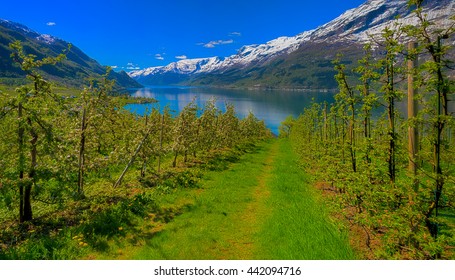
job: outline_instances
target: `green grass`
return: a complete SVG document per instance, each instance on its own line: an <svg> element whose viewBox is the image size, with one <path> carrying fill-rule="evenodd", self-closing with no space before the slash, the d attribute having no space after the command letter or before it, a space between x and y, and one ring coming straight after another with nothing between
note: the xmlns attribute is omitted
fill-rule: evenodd
<svg viewBox="0 0 455 280"><path fill-rule="evenodd" d="M259 182L259 178L263 173L272 144L267 143L257 148L255 153L246 154L240 161L227 170L221 172L217 171L208 172L202 185L202 190L192 198L194 203L188 206L189 211L183 214L167 225L144 245L133 258L138 259L248 259L253 257L251 247L254 230L259 222L253 217L245 220L245 215L256 200L254 190Z"/></svg>
<svg viewBox="0 0 455 280"><path fill-rule="evenodd" d="M280 149L272 173L270 182L271 194L267 202L267 208L272 209L272 213L259 234L261 247L267 249L260 258L273 259L303 259L307 260L334 259L353 259L354 255L349 245L347 236L338 230L336 225L331 221L325 207L320 198L320 194L310 185L308 177L299 167L297 156L292 151L291 145L287 139L280 139Z"/></svg>
<svg viewBox="0 0 455 280"><path fill-rule="evenodd" d="M346 238L330 220L316 190L308 183L287 140L273 140L254 146L245 146L242 152L237 150L223 153L202 165L187 169L179 170L170 178L152 187L142 185L132 176L127 176L124 185L117 189L107 187L104 181L87 186L87 199L75 202L57 216L52 215L18 227L12 227L0 233L6 244L15 243L19 245L0 249L0 259L197 259L352 259L353 255ZM22 241L17 242L18 235Z"/></svg>
<svg viewBox="0 0 455 280"><path fill-rule="evenodd" d="M353 259L354 255L349 245L347 237L337 229L336 225L331 222L324 206L318 198L318 194L305 179L305 175L298 166L297 159L287 140L274 140L260 147L256 153L248 154L226 171L208 173L203 184L203 191L193 198L194 202L185 213L166 225L149 240L147 240L145 246L134 254L133 259Z"/></svg>

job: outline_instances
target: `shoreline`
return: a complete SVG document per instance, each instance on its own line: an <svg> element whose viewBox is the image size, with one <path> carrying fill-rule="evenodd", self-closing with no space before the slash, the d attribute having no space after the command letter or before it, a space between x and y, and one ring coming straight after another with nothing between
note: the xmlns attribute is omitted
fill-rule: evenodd
<svg viewBox="0 0 455 280"><path fill-rule="evenodd" d="M338 89L334 88L330 89L331 88L321 88L317 89L307 88L282 87L274 87L252 86L247 86L243 87L239 86L230 86L208 85L186 85L176 84L174 85L144 85L140 88L129 88L128 90L140 89L149 88L201 88L218 89L237 90L260 91L281 91L298 92L313 93L317 92L324 93L335 93Z"/></svg>

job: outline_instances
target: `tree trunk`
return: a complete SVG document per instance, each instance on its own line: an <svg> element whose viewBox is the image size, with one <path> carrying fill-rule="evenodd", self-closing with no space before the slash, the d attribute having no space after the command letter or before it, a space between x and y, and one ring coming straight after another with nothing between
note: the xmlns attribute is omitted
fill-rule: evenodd
<svg viewBox="0 0 455 280"><path fill-rule="evenodd" d="M164 112L161 118L160 136L159 141L159 146L158 161L158 165L157 172L160 173L161 169L161 158L163 143L163 138L164 120Z"/></svg>
<svg viewBox="0 0 455 280"><path fill-rule="evenodd" d="M30 127L30 135L32 138L30 141L31 146L30 153L31 162L30 163L30 167L28 175L28 180L25 186L24 195L24 203L23 208L24 206L23 219L25 221L29 221L33 219L31 201L31 193L32 187L34 183L36 173L37 157L37 147L38 135L35 130L32 126L32 122L30 118L28 118L28 124Z"/></svg>
<svg viewBox="0 0 455 280"><path fill-rule="evenodd" d="M324 146L325 154L329 153L328 152L328 122L327 111L328 109L327 102L324 102L324 110L323 115L324 113L324 133L323 131L324 137Z"/></svg>
<svg viewBox="0 0 455 280"><path fill-rule="evenodd" d="M147 165L147 161L144 159L141 169L141 173L140 174L141 178L144 178L146 174Z"/></svg>
<svg viewBox="0 0 455 280"><path fill-rule="evenodd" d="M371 114L370 110L367 105L366 107L365 105L364 114L365 114L363 122L364 128L364 138L366 141L365 161L368 166L371 163L370 152L372 148L371 143ZM363 92L364 100L365 100L369 97L370 93L370 88L369 81L365 79L363 87Z"/></svg>
<svg viewBox="0 0 455 280"><path fill-rule="evenodd" d="M32 182L28 182L26 186L25 185L24 199L23 206L24 204L23 215L23 221L29 221L33 219L31 203L31 196Z"/></svg>
<svg viewBox="0 0 455 280"><path fill-rule="evenodd" d="M443 116L449 116L447 104L447 91L448 93L447 87L445 84L444 79L441 68L441 41L442 37L438 36L437 45L437 49L435 62L437 63L437 76L438 80L437 89L438 99L437 108L437 112L436 137L437 137L434 148L435 168L436 178L435 185L435 198L434 202L435 206L435 215L438 216L439 203L443 188L444 184L444 180L442 172L441 163L441 149L442 135L446 122L443 118Z"/></svg>
<svg viewBox="0 0 455 280"><path fill-rule="evenodd" d="M389 131L388 136L389 134L388 163L388 171L391 182L395 182L395 131L394 110L394 99L393 97L389 97L388 101L388 105L389 127Z"/></svg>
<svg viewBox="0 0 455 280"><path fill-rule="evenodd" d="M346 140L345 125L345 114L344 109L343 109L341 121L342 123L342 132L341 130L342 138L342 162L344 165L345 161L345 144Z"/></svg>
<svg viewBox="0 0 455 280"><path fill-rule="evenodd" d="M19 219L20 223L24 222L24 168L25 164L24 145L24 139L23 114L23 108L22 103L18 103L18 115L19 123L18 134L19 156L19 195L20 193L19 202Z"/></svg>
<svg viewBox="0 0 455 280"><path fill-rule="evenodd" d="M415 98L416 91L414 87L414 75L413 71L418 62L417 54L415 57L410 58L408 61L408 121L415 120L418 112L418 106L417 101ZM418 131L415 123L408 126L408 148L409 156L408 169L411 176L415 178L417 174L418 164L417 154L418 152ZM416 47L416 42L409 42L408 47L408 52L412 54ZM418 185L418 181L414 179L414 188L417 192Z"/></svg>
<svg viewBox="0 0 455 280"><path fill-rule="evenodd" d="M388 169L389 177L391 182L394 183L395 181L396 168L395 159L395 116L394 101L395 103L394 92L394 70L393 61L387 61L387 93L386 91L387 98L387 105L389 125L389 144Z"/></svg>
<svg viewBox="0 0 455 280"><path fill-rule="evenodd" d="M327 141L328 126L327 117L327 102L324 102L323 113L324 124L323 129L323 135L324 141Z"/></svg>
<svg viewBox="0 0 455 280"><path fill-rule="evenodd" d="M336 113L332 114L334 115L334 127L335 133L334 131L335 135L334 137L336 141L337 142L338 142L339 136L338 126L337 117Z"/></svg>
<svg viewBox="0 0 455 280"><path fill-rule="evenodd" d="M147 162L148 158L145 152L143 152L142 151L141 156L143 160L140 174L141 178L144 178L146 174L147 164ZM148 124L148 115L145 115L145 128L147 128Z"/></svg>
<svg viewBox="0 0 455 280"><path fill-rule="evenodd" d="M78 167L79 165L78 180L78 187L77 191L79 198L82 198L84 195L83 191L84 181L85 156L86 129L87 128L86 121L86 110L85 106L84 106L82 114L81 127L81 134L80 143L79 156Z"/></svg>
<svg viewBox="0 0 455 280"><path fill-rule="evenodd" d="M350 151L352 167L354 174L357 170L356 159L356 150L355 152L356 147L354 131L355 122L355 118L354 107L352 107L352 114L349 126L350 140Z"/></svg>
<svg viewBox="0 0 455 280"><path fill-rule="evenodd" d="M174 169L176 166L178 154L178 152L176 151L174 156L173 165Z"/></svg>

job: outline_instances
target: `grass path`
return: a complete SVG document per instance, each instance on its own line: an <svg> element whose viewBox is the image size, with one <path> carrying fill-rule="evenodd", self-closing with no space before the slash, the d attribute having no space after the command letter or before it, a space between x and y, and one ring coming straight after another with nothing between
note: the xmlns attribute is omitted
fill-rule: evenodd
<svg viewBox="0 0 455 280"><path fill-rule="evenodd" d="M318 191L313 188L307 176L299 166L297 155L293 152L290 142L285 139L280 139L278 152L268 184L271 194L269 198L265 203L267 209L271 209L271 213L258 234L259 238L258 259L302 259L306 260L337 259L351 259L355 258L350 246L347 235L339 231L334 223L332 223Z"/></svg>
<svg viewBox="0 0 455 280"><path fill-rule="evenodd" d="M248 154L226 171L208 173L204 181L202 190L193 196L191 205L186 212L162 227L138 250L134 251L133 259L339 259L349 259L353 257L347 241L329 221L322 206L318 202L316 192L311 190L304 180L305 175L298 167L296 158L287 140L274 140L261 146L256 153Z"/></svg>

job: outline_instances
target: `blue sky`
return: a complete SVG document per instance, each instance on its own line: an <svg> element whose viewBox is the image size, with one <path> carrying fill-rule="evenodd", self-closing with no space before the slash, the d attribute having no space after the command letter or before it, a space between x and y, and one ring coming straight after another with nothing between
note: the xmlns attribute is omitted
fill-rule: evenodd
<svg viewBox="0 0 455 280"><path fill-rule="evenodd" d="M321 25L335 18L348 9L358 6L367 0L238 0L110 0L72 0L64 1L42 0L26 1L2 0L0 7L0 18L21 23L38 32L55 36L70 42L104 65L116 66L120 69L165 65L183 58L194 58L233 55L242 45L261 44L281 36L293 36Z"/></svg>

